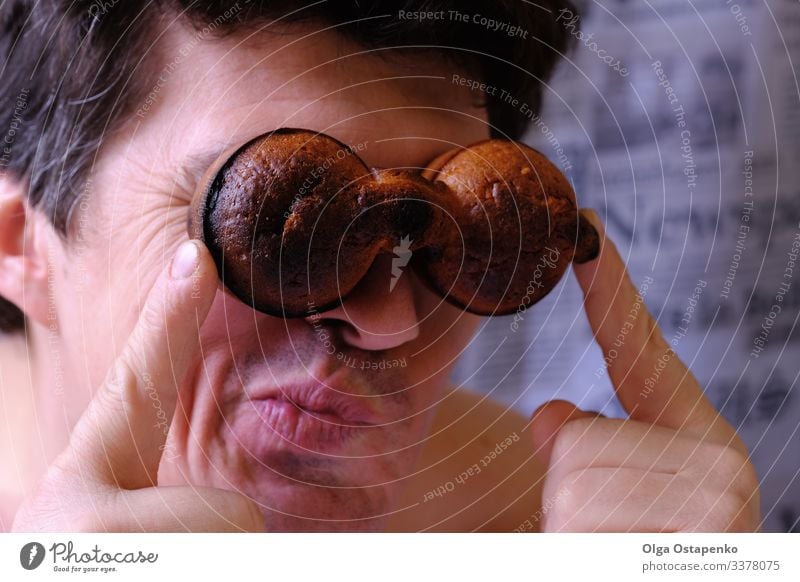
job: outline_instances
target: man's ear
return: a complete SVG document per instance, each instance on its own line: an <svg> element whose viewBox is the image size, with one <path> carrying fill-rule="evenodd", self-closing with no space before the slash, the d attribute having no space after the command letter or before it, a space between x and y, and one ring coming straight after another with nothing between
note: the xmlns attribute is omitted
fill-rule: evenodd
<svg viewBox="0 0 800 582"><path fill-rule="evenodd" d="M8 175L0 175L0 295L18 307L30 319L46 325L47 319L48 297L47 252L41 220L29 205L25 193L26 184Z"/></svg>

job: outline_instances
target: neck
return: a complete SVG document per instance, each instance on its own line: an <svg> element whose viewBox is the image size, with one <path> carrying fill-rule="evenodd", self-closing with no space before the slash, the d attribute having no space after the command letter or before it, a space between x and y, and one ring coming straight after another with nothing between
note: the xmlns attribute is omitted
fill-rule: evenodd
<svg viewBox="0 0 800 582"><path fill-rule="evenodd" d="M22 333L0 336L0 466L5 467L0 477L0 493L7 498L30 491L53 459L66 445L71 425L66 420L64 403L67 396L53 389L55 376L52 364L52 354L42 336L42 329L34 325L29 325L27 330L28 338Z"/></svg>
<svg viewBox="0 0 800 582"><path fill-rule="evenodd" d="M36 455L33 454L34 420L35 398L33 392L27 353L27 345L23 334L17 333L10 335L0 335L0 466L4 467L0 475L0 529L8 530L17 506L24 494L35 482L38 477Z"/></svg>
<svg viewBox="0 0 800 582"><path fill-rule="evenodd" d="M67 445L73 426L82 412L84 399L80 393L78 385L73 385L67 379L76 377L68 368L69 355L65 351L58 335L53 336L49 329L39 325L29 326L29 343L31 347L27 359L30 363L30 374L34 406L31 428L36 449L34 453L47 467Z"/></svg>

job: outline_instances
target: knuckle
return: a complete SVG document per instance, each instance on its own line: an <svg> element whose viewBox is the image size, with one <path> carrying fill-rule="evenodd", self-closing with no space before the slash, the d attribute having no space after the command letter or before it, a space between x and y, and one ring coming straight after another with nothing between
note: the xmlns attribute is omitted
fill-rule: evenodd
<svg viewBox="0 0 800 582"><path fill-rule="evenodd" d="M746 494L750 498L759 494L759 479L755 467L748 457L744 457L744 463L735 482L739 487L740 492Z"/></svg>
<svg viewBox="0 0 800 582"><path fill-rule="evenodd" d="M708 471L716 473L716 486L713 492L706 492L706 506L705 511L708 515L708 531L754 531L760 519L759 511L760 501L759 485L757 473L748 455L738 449L713 443L709 448Z"/></svg>
<svg viewBox="0 0 800 582"><path fill-rule="evenodd" d="M645 308L642 318L642 324L639 329L640 329L642 345L646 346L647 350L653 355L657 355L674 353L663 335L657 322L649 312Z"/></svg>
<svg viewBox="0 0 800 582"><path fill-rule="evenodd" d="M638 363L645 365L661 372L666 372L670 370L674 370L678 360L678 354L666 342L659 331L655 331L647 340L644 348L638 358Z"/></svg>
<svg viewBox="0 0 800 582"><path fill-rule="evenodd" d="M716 481L720 483L723 488L743 488L752 489L757 481L755 470L747 455L732 447L716 443L704 443L703 448L701 470L705 473L709 474L713 473Z"/></svg>
<svg viewBox="0 0 800 582"><path fill-rule="evenodd" d="M739 473L747 468L750 464L748 456L742 452L729 446L718 445L718 456L719 464L725 467L727 467Z"/></svg>
<svg viewBox="0 0 800 582"><path fill-rule="evenodd" d="M552 459L562 459L569 455L575 448L580 439L585 438L585 436L596 419L581 418L568 421L561 426L556 435L553 442L552 455Z"/></svg>
<svg viewBox="0 0 800 582"><path fill-rule="evenodd" d="M133 335L125 347L121 355L111 370L110 379L117 383L136 378L137 372L144 373L153 362L148 363L147 340L140 340Z"/></svg>
<svg viewBox="0 0 800 582"><path fill-rule="evenodd" d="M726 490L709 496L709 502L704 521L702 525L704 530L716 532L724 532L747 531L748 515L746 508L746 501L742 495L732 490Z"/></svg>
<svg viewBox="0 0 800 582"><path fill-rule="evenodd" d="M708 442L692 464L699 468L698 473L690 474L675 479L672 484L675 498L684 500L680 509L675 517L681 531L723 532L728 531L753 531L759 519L758 510L759 501L757 481L754 470L747 457L735 449ZM743 471L747 476L743 477Z"/></svg>
<svg viewBox="0 0 800 582"><path fill-rule="evenodd" d="M144 305L134 328L123 350L122 359L128 362L129 366L135 370L145 371L154 364L147 359L159 355L152 352L151 347L155 338L165 337L169 307L162 301L154 301L151 297Z"/></svg>
<svg viewBox="0 0 800 582"><path fill-rule="evenodd" d="M153 291L157 294L155 298L152 293L145 302L140 313L136 331L144 336L148 336L159 331L164 328L166 318L169 308L169 304L160 300L161 290L157 286Z"/></svg>
<svg viewBox="0 0 800 582"><path fill-rule="evenodd" d="M109 406L124 412L128 404L135 402L140 398L139 389L140 379L134 370L139 369L129 361L130 355L126 349L126 354L116 360L112 365L106 377L103 389L98 392L97 397L100 401L102 409L106 410Z"/></svg>

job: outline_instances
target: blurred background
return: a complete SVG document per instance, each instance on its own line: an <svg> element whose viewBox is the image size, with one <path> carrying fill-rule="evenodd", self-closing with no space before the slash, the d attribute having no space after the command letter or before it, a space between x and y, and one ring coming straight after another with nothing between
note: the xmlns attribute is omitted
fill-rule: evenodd
<svg viewBox="0 0 800 582"><path fill-rule="evenodd" d="M550 85L541 115L534 118L525 140L559 164L574 185L581 206L595 207L625 258L636 286L652 277L644 300L678 354L694 373L722 414L738 429L749 448L761 480L763 531L800 532L800 403L797 385L800 372L800 257L793 257L800 231L800 6L795 0L591 0L579 2L580 19L564 14L559 21L575 35L575 46ZM570 275L542 302L528 312L518 332L510 329L511 318L488 319L456 370L454 379L530 414L540 403L553 398L569 399L582 408L622 416L582 311L580 290Z"/></svg>

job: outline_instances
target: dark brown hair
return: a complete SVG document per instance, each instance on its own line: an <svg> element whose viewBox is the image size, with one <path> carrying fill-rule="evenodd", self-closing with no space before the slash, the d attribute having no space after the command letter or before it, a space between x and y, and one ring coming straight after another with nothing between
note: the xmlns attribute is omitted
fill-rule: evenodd
<svg viewBox="0 0 800 582"><path fill-rule="evenodd" d="M70 233L70 217L104 136L119 126L143 100L150 74L140 59L159 31L157 24L162 15L184 15L199 29L214 23L214 35L232 34L245 27L257 27L279 18L287 24L306 22L337 26L337 30L367 48L420 47L445 56L467 74L506 91L538 111L543 85L568 43L568 35L556 20L559 10L574 9L568 0L537 0L536 4L520 0L328 0L316 3L285 0L105 0L5 0L0 5L0 132L8 130L1 146L0 173L7 172L28 184L28 201L48 216L57 232L67 240ZM527 118L494 96L487 96L486 108L494 134L517 139L525 129ZM0 331L22 329L25 320L19 310L0 296ZM421 13L441 13L445 18L414 18Z"/></svg>

